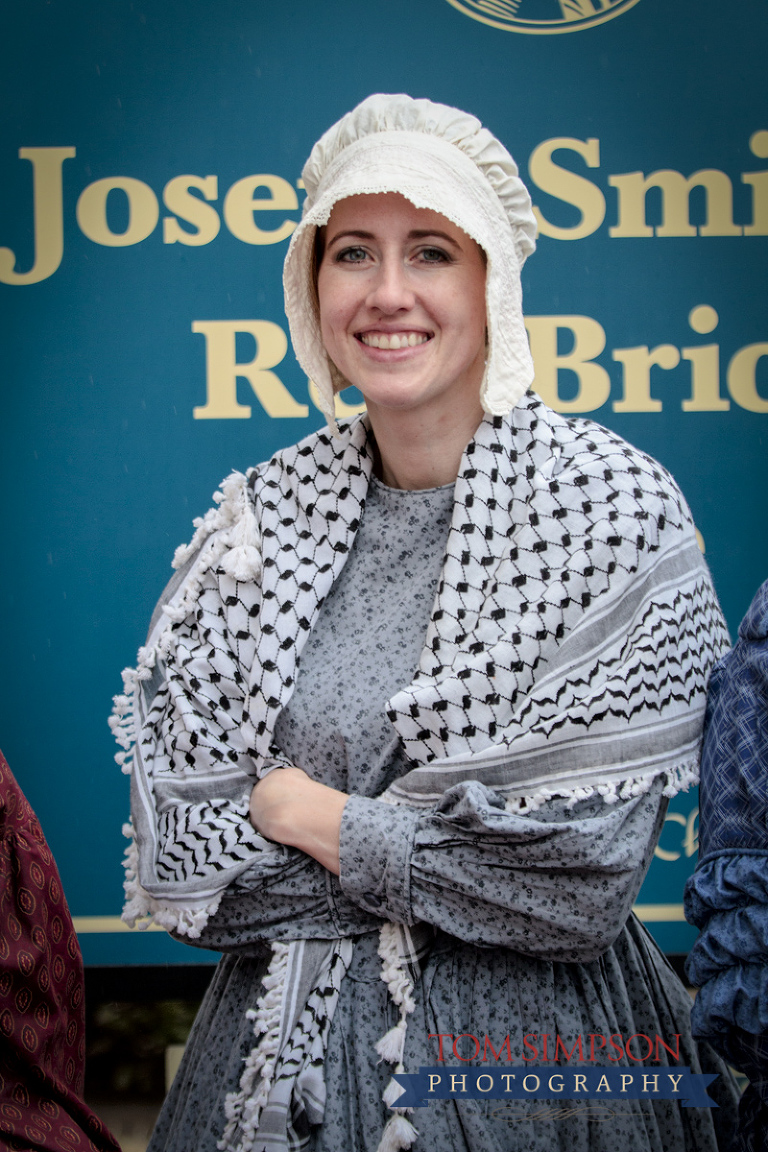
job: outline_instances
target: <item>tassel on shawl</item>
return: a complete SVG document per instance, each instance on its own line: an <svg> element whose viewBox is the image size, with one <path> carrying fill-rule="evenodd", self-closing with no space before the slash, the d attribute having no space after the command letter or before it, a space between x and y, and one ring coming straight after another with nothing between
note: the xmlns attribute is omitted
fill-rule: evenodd
<svg viewBox="0 0 768 1152"><path fill-rule="evenodd" d="M409 1149L415 1142L418 1137L418 1132L402 1113L398 1113L390 1118L384 1130L377 1152L398 1152L402 1149Z"/></svg>
<svg viewBox="0 0 768 1152"><path fill-rule="evenodd" d="M180 621L195 607L206 575L210 569L220 564L225 573L234 579L243 582L255 580L261 573L260 538L255 512L248 491L248 479L243 473L234 472L223 481L220 492L213 494L218 506L194 521L197 529L189 545L179 547L174 555L173 566L178 569L198 554L197 559L184 581L184 595L177 604L164 606L163 611L171 620Z"/></svg>
<svg viewBox="0 0 768 1152"><path fill-rule="evenodd" d="M397 1024L376 1043L376 1050L383 1060L389 1063L396 1064L402 1063L407 1023L403 1017Z"/></svg>
<svg viewBox="0 0 768 1152"><path fill-rule="evenodd" d="M257 1009L246 1012L247 1018L254 1021L254 1032L259 1041L247 1057L237 1093L229 1093L225 1100L225 1112L228 1121L217 1147L223 1152L251 1152L262 1110L268 1100L279 1054L278 1045L282 1006L286 984L290 946L276 941L272 946L273 955L266 975L263 980L264 993L257 1003ZM253 1091L258 1082L258 1091Z"/></svg>
<svg viewBox="0 0 768 1152"><path fill-rule="evenodd" d="M222 557L221 565L225 572L234 579L242 582L255 580L261 574L260 536L253 506L248 494L246 478L238 473L233 473L222 485L226 505L232 509L232 526L225 534L227 550Z"/></svg>
<svg viewBox="0 0 768 1152"><path fill-rule="evenodd" d="M148 929L153 922L169 931L175 931L192 939L198 938L211 915L215 914L221 898L215 898L207 904L196 909L169 907L154 899L141 885L138 878L139 864L138 853L132 821L122 826L123 835L131 841L125 851L123 863L125 872L124 884L125 903L121 918L131 928Z"/></svg>
<svg viewBox="0 0 768 1152"><path fill-rule="evenodd" d="M387 984L389 994L394 1003L400 1007L400 1021L376 1043L376 1050L383 1060L396 1065L394 1070L397 1075L404 1072L403 1058L408 1016L414 1011L413 984L404 965L398 944L399 940L398 925L387 923L381 927L378 951L382 961L381 979ZM396 1152L410 1148L417 1138L418 1133L406 1116L406 1109L396 1109L396 1101L404 1091L395 1080L390 1080L382 1096L384 1103L395 1111L384 1128L377 1152Z"/></svg>
<svg viewBox="0 0 768 1152"><path fill-rule="evenodd" d="M120 766L124 774L131 775L133 760L133 751L137 735L136 720L135 697L142 681L150 678L156 662L157 652L154 647L143 647L138 650L136 668L125 668L122 673L123 686L124 692L113 697L113 710L107 721L116 741L122 750L115 754L115 760Z"/></svg>
<svg viewBox="0 0 768 1152"><path fill-rule="evenodd" d="M177 548L173 560L173 568L180 568L199 551L203 544L213 533L237 524L239 520L251 514L245 539L230 542L232 546L246 545L258 548L259 538L255 518L247 490L248 480L244 474L234 471L221 483L220 490L214 493L213 498L216 507L210 508L203 517L197 517L193 521L196 530L190 542Z"/></svg>
<svg viewBox="0 0 768 1152"><path fill-rule="evenodd" d="M698 759L691 759L667 768L663 768L640 775L599 781L591 785L550 789L543 787L536 789L530 796L510 796L505 803L505 810L515 815L526 815L534 813L551 800L560 799L566 801L566 807L571 808L581 801L598 795L609 806L647 793L659 775L665 778L663 796L671 798L699 782Z"/></svg>

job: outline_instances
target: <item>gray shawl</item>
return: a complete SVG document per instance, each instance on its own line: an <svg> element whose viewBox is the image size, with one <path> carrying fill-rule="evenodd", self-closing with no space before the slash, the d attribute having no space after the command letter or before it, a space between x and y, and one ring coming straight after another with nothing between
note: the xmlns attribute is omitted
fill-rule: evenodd
<svg viewBox="0 0 768 1152"><path fill-rule="evenodd" d="M462 459L455 487L453 516L433 611L415 678L389 700L387 714L414 765L380 799L428 809L452 784L477 779L504 798L509 809L524 813L556 795L576 800L598 793L609 803L645 790L662 774L668 796L695 781L709 670L728 645L727 633L686 505L671 477L652 459L593 422L559 417L530 392L507 417L485 416ZM184 935L197 936L228 886L259 856L268 861L279 849L259 836L247 820L252 783L283 761L271 738L276 718L291 696L304 645L326 595L343 567L363 512L372 463L371 432L363 417L341 427L339 438L318 432L248 473L229 477L190 545L176 553L177 577L134 668L124 671L125 693L116 698L112 726L123 750L117 757L132 774L132 843L127 853L126 920L149 916ZM293 1039L286 1035L286 1015L266 994L256 1024L257 1041L221 1147L250 1149L267 1099L290 1052L322 1043L291 1019ZM428 934L385 927L382 933L383 974L402 1015L378 1051L399 1067L411 989ZM272 980L285 1007L294 945L274 945ZM395 1115L382 1140L381 1151L409 1146L415 1135L403 1116ZM322 962L341 979L351 953L338 941ZM283 1136L272 1147L299 1147Z"/></svg>

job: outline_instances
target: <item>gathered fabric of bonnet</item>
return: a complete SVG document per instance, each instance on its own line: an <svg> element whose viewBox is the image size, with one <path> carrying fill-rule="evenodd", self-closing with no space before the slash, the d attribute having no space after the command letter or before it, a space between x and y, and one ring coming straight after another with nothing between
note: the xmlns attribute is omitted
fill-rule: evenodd
<svg viewBox="0 0 768 1152"><path fill-rule="evenodd" d="M631 911L658 838L669 798L696 781L709 670L728 646L727 633L685 500L662 466L595 422L555 414L530 389L533 371L522 315L520 269L535 244L535 218L510 153L473 116L429 101L377 94L362 103L321 137L304 168L307 199L285 261L285 298L295 355L318 388L329 426L223 486L188 546L181 548L135 668L127 669L112 720L133 795L124 916L131 924L149 916L187 943L224 952L150 1145L151 1152L322 1152L452 1148L459 1152L613 1152L620 1144L644 1152L710 1152L727 1148L736 1107L732 1083L719 1057L691 1039L688 995ZM387 487L374 473L374 433L367 415L336 426L333 395L348 383L323 349L313 268L316 234L341 198L393 192L446 218L474 240L486 256L487 357L479 395L484 415L463 455L454 485L414 492ZM563 1057L545 1046L558 1036L579 1063L612 1064L608 1038L650 1036L656 1061L720 1074L710 1091L720 1108L684 1108L675 1100L611 1102L444 1100L413 1112L396 1106L401 1089L390 1075L452 1061L489 1059L525 1066L533 1045L542 1064ZM249 796L257 779L289 763L350 796L342 815L338 878L307 854L262 838L249 821ZM485 1056L451 1045L477 1036ZM635 1066L624 1047L617 1063Z"/></svg>
<svg viewBox="0 0 768 1152"><path fill-rule="evenodd" d="M113 1136L82 1099L85 1071L85 1014L82 958L57 869L39 822L0 752L0 1148L21 1152L121 1152Z"/></svg>

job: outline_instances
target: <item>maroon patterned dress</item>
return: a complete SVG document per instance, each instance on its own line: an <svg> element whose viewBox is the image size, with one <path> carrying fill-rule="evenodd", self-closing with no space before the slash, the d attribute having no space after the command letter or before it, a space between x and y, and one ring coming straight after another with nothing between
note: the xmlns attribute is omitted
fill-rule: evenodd
<svg viewBox="0 0 768 1152"><path fill-rule="evenodd" d="M82 958L55 863L36 817L0 752L0 1149L18 1152L121 1152L113 1136L82 1101L85 1061L85 1038Z"/></svg>

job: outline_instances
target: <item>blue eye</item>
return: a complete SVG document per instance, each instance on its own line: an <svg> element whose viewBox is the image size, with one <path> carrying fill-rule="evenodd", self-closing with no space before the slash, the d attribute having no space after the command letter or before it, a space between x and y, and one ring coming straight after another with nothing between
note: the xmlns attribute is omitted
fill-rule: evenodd
<svg viewBox="0 0 768 1152"><path fill-rule="evenodd" d="M336 262L344 262L355 263L364 261L366 258L366 251L361 247L356 246L343 249L336 255Z"/></svg>
<svg viewBox="0 0 768 1152"><path fill-rule="evenodd" d="M439 248L435 247L430 247L420 250L419 257L427 263L438 263L447 262L449 258L446 252Z"/></svg>

